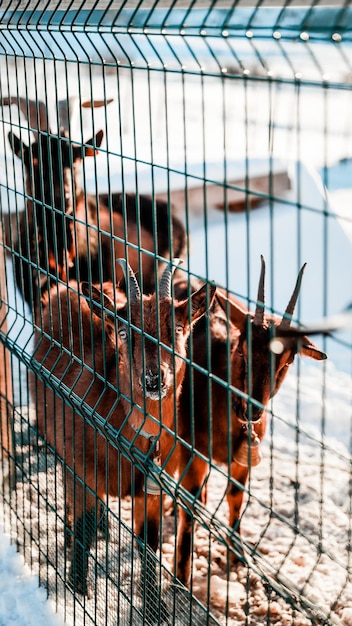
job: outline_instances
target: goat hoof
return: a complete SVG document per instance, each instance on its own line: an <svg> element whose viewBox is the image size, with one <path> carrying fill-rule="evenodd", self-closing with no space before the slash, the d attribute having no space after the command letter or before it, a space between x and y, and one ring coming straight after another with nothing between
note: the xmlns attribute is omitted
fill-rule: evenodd
<svg viewBox="0 0 352 626"><path fill-rule="evenodd" d="M99 532L101 532L106 539L108 540L109 536L109 524L108 515L106 511L102 511L100 517L97 527Z"/></svg>
<svg viewBox="0 0 352 626"><path fill-rule="evenodd" d="M82 578L78 576L75 576L71 571L68 578L68 583L70 587L73 592L81 595L87 597L87 599L91 598L91 594L88 588L87 581L82 581Z"/></svg>
<svg viewBox="0 0 352 626"><path fill-rule="evenodd" d="M236 551L235 553L231 551L230 560L230 564L231 566L235 566L239 564L247 564L247 561L245 553L243 549L242 549L238 546L236 546Z"/></svg>
<svg viewBox="0 0 352 626"><path fill-rule="evenodd" d="M180 574L176 576L178 577L177 578L178 582L186 588L189 589L191 576L184 576Z"/></svg>
<svg viewBox="0 0 352 626"><path fill-rule="evenodd" d="M155 624L166 625L170 624L170 614L168 609L164 601L161 599L157 606L153 605L149 599L146 603L145 613L146 621L147 626L155 626Z"/></svg>

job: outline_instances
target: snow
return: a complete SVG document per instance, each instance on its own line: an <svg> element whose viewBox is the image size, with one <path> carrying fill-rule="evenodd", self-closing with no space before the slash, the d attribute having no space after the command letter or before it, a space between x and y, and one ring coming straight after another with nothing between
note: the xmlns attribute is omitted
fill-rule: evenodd
<svg viewBox="0 0 352 626"><path fill-rule="evenodd" d="M56 611L52 601L47 599L47 595L44 589L39 587L37 577L33 576L28 566L24 562L23 556L18 553L15 545L10 543L9 537L5 534L0 522L0 626L60 626L64 623L62 617Z"/></svg>
<svg viewBox="0 0 352 626"><path fill-rule="evenodd" d="M105 75L107 93L116 99L107 109L109 130L123 127L123 133L110 132L106 147L112 154L108 161L104 146L95 163L87 161L85 172L87 189L95 191L95 172L99 191L106 191L108 165L111 169L113 189L120 189L122 177L129 190L164 190L167 168L171 168L170 181L175 186L194 185L205 162L208 179L222 183L224 176L224 156L228 165L227 177L254 175L260 166L265 172L275 162L283 163L290 176L291 190L272 205L254 210L247 221L243 214L224 214L208 206L206 233L201 215L190 216L191 250L186 266L192 273L215 280L248 301L255 300L261 253L267 260L267 307L279 313L285 308L301 263L307 262L298 309L300 322L306 323L340 311L352 301L351 139L349 91L327 90L323 100L321 90L301 84L299 99L293 86L273 88L271 95L264 84L226 83L217 100L214 96L218 78L166 75L167 99L161 79L134 69L134 103L144 103L132 110L130 75L120 70L118 82L114 73ZM350 546L351 513L350 474L352 399L350 333L342 333L330 340L314 339L330 355L326 365L298 359L269 409L270 419L261 465L252 472L249 497L242 525L245 540L253 546L259 541L261 558L299 588L312 601L327 612L334 606L331 623L352 626L352 582L346 578ZM256 624L272 624L304 626L310 622L300 613L293 617L286 603L279 598L270 601L258 574L238 565L227 577L225 545L211 542L210 573L208 564L209 536L204 528L198 525L195 543L193 592L206 604L208 600L208 575L212 609L219 620L227 610L229 626L243 626L248 601ZM37 588L41 554L33 565L34 576L0 528L0 626L39 624L56 625L63 623L43 590ZM220 469L214 468L210 479L208 507L226 524L225 479ZM7 193L5 184L22 191L22 173L19 161L14 161L15 178L4 179L6 169L0 156L1 206L16 207L23 199L20 194ZM282 43L297 69L304 67L312 80L319 71L308 49ZM13 313L10 317L10 335L30 353L32 326ZM282 66L286 58L272 41L257 44L277 72L290 77L293 68ZM165 565L172 569L174 527L171 514L164 519L162 552ZM17 493L21 510L39 521L37 531L40 537L41 507L36 512L29 484ZM205 44L194 39L188 46L179 40L179 58L198 67L190 51L197 46L196 55L202 56ZM347 72L335 47L329 47L325 70ZM253 60L252 42L236 42L236 52L245 64ZM215 52L226 66L233 57L228 42ZM116 593L112 590L107 609L106 624L115 619ZM83 112L84 136L92 136L91 113ZM12 159L6 137L9 127L4 124L0 140L8 159ZM100 94L103 83L98 71L93 77L92 94ZM270 149L266 132L275 118L275 145ZM69 94L75 93L77 78L74 66L70 67ZM120 549L112 530L108 548L113 556ZM130 55L137 51L133 42L124 37L120 38ZM166 55L165 39L155 40L155 50ZM151 52L146 37L137 39L141 50ZM299 509L299 535L291 528ZM85 610L94 616L94 601L87 600ZM128 525L129 502L123 504L123 518ZM104 580L97 576L96 583L105 598ZM101 559L105 553L104 541L97 541ZM269 519L269 506L273 506L278 517ZM101 112L96 111L96 127L102 121ZM54 481L52 466L44 476ZM62 532L58 534L59 551L63 546ZM126 549L126 574L131 555ZM14 302L15 292L9 291L9 302ZM207 134L203 136L201 109ZM326 216L327 206L337 215ZM245 135L245 114L250 122ZM51 531L56 532L54 521L50 517ZM49 63L47 80L53 82L51 73ZM170 70L177 62L169 58ZM153 169L145 165L153 159ZM315 548L321 542L322 554ZM247 149L252 159L246 161ZM298 220L297 201L301 207Z"/></svg>

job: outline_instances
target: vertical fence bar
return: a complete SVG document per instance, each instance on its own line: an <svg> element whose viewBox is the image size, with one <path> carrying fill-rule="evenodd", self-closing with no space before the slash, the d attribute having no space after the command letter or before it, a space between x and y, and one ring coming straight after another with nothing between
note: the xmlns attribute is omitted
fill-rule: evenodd
<svg viewBox="0 0 352 626"><path fill-rule="evenodd" d="M33 102L38 115L41 100L51 122L38 129L12 116L3 121L5 180L0 185L28 207L21 220L26 239L18 247L0 237L0 440L9 488L15 485L15 450L17 466L17 488L7 504L13 537L57 604L64 603L68 623L113 626L120 624L222 626L350 622L352 599L351 540L351 442L328 440L336 410L332 405L337 377L326 368L324 377L316 372L313 385L304 364L291 367L287 385L269 405L256 382L268 378L275 387L277 359L268 348L287 301L281 300L293 272L308 258L308 268L293 323L309 322L310 307L325 316L336 311L329 308L343 302L333 283L343 282L344 295L351 301L352 246L335 244L331 230L338 221L318 180L328 186L333 163L349 158L345 139L352 135L336 103L351 93L351 30L346 9L340 9L339 18L346 17L346 31L341 38L331 28L337 12L329 8L330 21L322 18L325 0L311 0L309 10L266 1L238 2L178 0L141 0L114 8L112 0L88 2L48 3L42 11L30 11L27 2L18 2L8 28L3 14L0 44L8 56L10 43L15 69L0 85L6 101ZM175 410L169 424L147 399L145 376L161 392L161 383L147 367L147 348L155 353L160 373L163 356L169 352L177 363L177 343L164 339L160 283L156 281L155 327L150 324L147 308L132 316L130 288L120 278L129 302L125 319L117 309L116 257L129 258L142 288L156 274L159 261L183 255L187 299L197 281L215 282L224 304L193 325L186 357L188 375L182 415ZM133 417L159 425L188 451L178 473L168 469L166 459L151 462L151 434L145 443L123 439L124 430L114 418L125 400ZM41 286L55 286L42 299L34 331L43 351L22 346L9 319L26 325L25 312L8 300L5 250L21 268L20 291L37 292ZM32 427L22 401L17 402L17 381L13 379L16 355L39 380L32 395L42 447L25 438L25 427ZM161 529L153 551L147 548L147 510L154 493L140 494L140 484L148 478L170 497L169 520L157 502ZM186 575L172 565L181 510L190 517L190 585L184 587ZM103 144L90 146L85 131L93 138L100 127L92 115L96 93L102 91L105 115ZM96 282L109 282L114 295L102 316L103 297L85 314ZM177 225L172 204L185 225L187 240L181 254L171 254ZM265 294L255 295L261 253L267 260L265 318L260 315ZM258 439L264 435L263 414L253 429L254 416L265 407L270 418L259 471ZM351 397L338 381L341 396L350 406L337 404L342 422L350 419ZM61 129L61 104L73 113L73 97L79 101L79 113ZM335 43L347 68L337 62L330 82L327 70ZM9 131L24 138L23 146L9 158ZM141 343L140 372L133 371L133 344ZM10 176L18 165L26 175L25 194L18 174ZM334 598L319 593L336 579ZM87 96L92 106L90 121L82 110ZM166 200L165 221L157 218L161 200ZM70 528L64 502L77 519ZM345 359L351 355L351 335L344 345ZM140 517L144 526L135 534L133 518ZM232 563L232 555L241 556L244 548L245 563ZM139 399L133 383L137 378L144 391ZM39 162L37 185L28 190ZM81 166L83 185L73 185ZM89 296L81 290L80 280L87 280ZM96 530L106 536L91 545ZM171 314L171 338L178 326ZM109 521L100 518L101 501ZM119 349L129 341L128 357ZM336 512L331 527L329 507ZM103 332L95 324L98 311ZM86 584L91 597L80 594ZM333 348L334 336L323 342ZM181 431L181 420L192 426ZM73 256L80 246L82 257Z"/></svg>

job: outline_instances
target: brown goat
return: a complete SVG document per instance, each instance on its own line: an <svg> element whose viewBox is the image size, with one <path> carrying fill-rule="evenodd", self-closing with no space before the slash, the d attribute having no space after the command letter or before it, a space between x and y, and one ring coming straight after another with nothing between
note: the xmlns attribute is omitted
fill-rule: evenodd
<svg viewBox="0 0 352 626"><path fill-rule="evenodd" d="M18 255L15 260L16 282L25 299L35 312L40 309L41 299L48 291L52 283L51 276L66 281L75 264L76 252L76 240L73 230L73 217L74 197L80 196L73 187L71 172L73 167L78 169L83 157L95 154L90 140L85 147L71 146L65 138L40 132L37 140L28 146L11 131L8 136L11 147L15 155L23 160L26 176L26 210L20 220L19 237L16 243L16 251ZM85 207L78 201L78 220L83 222L85 217ZM103 137L102 130L95 136L94 145L99 148ZM87 259L87 251L90 247L86 235L84 240L85 250L84 258ZM95 260L97 245L92 248L91 255Z"/></svg>
<svg viewBox="0 0 352 626"><path fill-rule="evenodd" d="M180 397L178 435L190 445L181 447L180 474L182 485L195 497L206 501L206 479L209 469L208 457L228 466L230 474L227 491L230 527L240 534L240 513L246 484L251 466L260 462L259 445L264 436L266 427L266 407L269 401L278 391L298 350L304 355L317 360L328 358L306 337L302 337L299 349L295 338L285 343L285 348L281 354L274 356L269 345L272 337L290 326L300 287L304 267L300 270L295 289L282 319L264 315L264 285L265 265L263 257L258 293L258 303L254 315L217 288L216 300L222 305L210 313L210 322L204 318L197 323L190 338L192 345L191 359L197 366L187 369ZM177 576L185 585L190 577L190 558L193 542L191 516L184 510L180 508L177 553ZM204 370L211 372L211 382Z"/></svg>
<svg viewBox="0 0 352 626"><path fill-rule="evenodd" d="M101 292L93 286L83 285L84 296L79 293L77 284L71 283L68 290L61 286L55 294L50 293L49 305L44 310L42 331L36 333L36 344L33 357L38 364L37 373L45 370L69 390L69 394L90 407L116 430L118 436L122 436L142 452L152 455L157 440L161 462L167 464L167 470L173 474L177 465L177 453L168 455L176 440L165 428L175 431L175 410L184 375L187 344L191 324L205 313L216 289L203 287L188 299L173 302L171 295L171 270L167 267L160 280L158 295L142 295L131 268L125 269L128 298L110 284ZM88 554L97 526L97 497L103 500L106 495L123 497L132 492L134 499L134 524L136 534L155 551L157 547L161 509L160 494L147 495L143 493L144 474L133 468L130 461L111 444L87 421L36 377L32 382L33 396L38 397L37 408L38 429L41 435L63 460L66 509L75 530L70 575L71 584L77 592L87 593L87 578ZM148 564L146 572L148 589L156 583L152 565Z"/></svg>
<svg viewBox="0 0 352 626"><path fill-rule="evenodd" d="M58 134L52 134L48 126L48 112L44 103L23 99L12 99L4 98L1 103L9 105L16 104L29 119L32 129L38 128L34 141L29 147L11 131L8 136L12 151L24 163L26 184L26 211L20 221L19 238L16 245L15 269L17 285L36 316L52 284L59 279L65 282L70 279L98 282L112 280L121 281L124 275L119 267L113 276L113 257L118 258L126 255L126 246L131 267L143 276L143 292L148 293L154 291L158 265L155 254L160 258L178 257L184 253L186 237L183 224L172 212L165 201L153 201L150 197L117 193L97 196L84 193L81 177L83 157L93 156L101 145L104 131L99 131L95 137L81 146L72 142L68 133L67 110L68 104L64 101L59 103L61 121L65 120L65 126L60 128ZM92 101L89 106L101 106L101 102Z"/></svg>

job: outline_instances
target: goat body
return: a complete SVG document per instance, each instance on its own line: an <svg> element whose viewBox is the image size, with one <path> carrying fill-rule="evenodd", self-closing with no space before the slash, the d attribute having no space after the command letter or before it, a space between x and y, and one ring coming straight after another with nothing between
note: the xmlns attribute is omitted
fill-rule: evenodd
<svg viewBox="0 0 352 626"><path fill-rule="evenodd" d="M0 102L5 106L17 106L28 121L36 140L28 146L11 131L8 136L13 153L24 162L27 200L25 214L19 219L19 236L16 245L15 271L17 285L36 316L45 300L51 285L59 279L65 282L69 279L99 282L113 279L113 249L116 257L125 257L128 246L130 264L134 271L143 274L143 291L150 294L154 291L158 268L155 253L161 260L180 256L184 253L186 237L184 226L166 202L145 196L116 193L97 196L84 193L81 174L83 158L94 155L103 142L103 130L83 145L76 144L69 139L72 122L68 122L77 105L86 108L100 107L113 101L71 99L58 101L58 133L52 134L48 124L49 114L45 102L19 97L3 97ZM116 276L117 282L122 277L121 273Z"/></svg>
<svg viewBox="0 0 352 626"><path fill-rule="evenodd" d="M167 470L172 474L177 466L177 454L168 455L176 439L164 429L175 430L176 420L175 411L184 375L187 344L191 324L205 313L207 307L206 286L181 302L174 303L165 291L161 278L158 301L155 294L131 296L127 304L125 294L107 285L102 292L93 286L84 286L84 292L88 298L80 294L76 283L69 284L69 288L59 287L56 293L51 292L48 305L44 310L42 332L37 332L34 356L41 370L45 369L70 391L70 395L85 402L122 435L145 454L149 452L150 442L159 438L161 460L167 459ZM143 494L143 475L134 469L129 460L119 452L66 402L43 384L39 378L32 378L33 397L38 397L37 414L39 432L64 461L65 501L69 521L74 523L74 539L70 577L73 587L83 593L87 592L87 556L96 530L97 520L97 496L103 500L106 494L122 497L132 492L134 496L135 532L155 551L157 547L160 516L160 496ZM149 584L154 584L152 575Z"/></svg>
<svg viewBox="0 0 352 626"><path fill-rule="evenodd" d="M140 271L143 277L143 291L147 293L154 291L157 264L154 253L163 258L182 255L185 247L185 230L181 221L171 213L167 203L147 197L116 193L111 195L92 196L83 192L80 174L83 156L92 156L102 143L103 132L99 130L94 140L87 141L84 147L70 144L66 137L40 133L36 142L28 146L12 133L9 133L9 141L15 155L23 160L26 173L26 193L28 198L25 215L21 218L16 261L16 281L26 301L38 312L54 280L81 279L95 282L112 280L113 276L113 258L125 257L127 247L129 262L135 272ZM118 271L115 277L119 282L124 276Z"/></svg>
<svg viewBox="0 0 352 626"><path fill-rule="evenodd" d="M262 270L258 295L258 306L254 315L220 289L216 290L217 307L212 309L208 321L205 317L197 323L190 338L192 367L187 366L179 404L178 434L189 445L180 447L180 474L183 486L196 498L206 501L206 477L209 471L208 457L229 467L229 481L226 493L229 509L229 526L240 534L240 515L245 485L254 459L251 453L251 443L253 439L258 443L265 435L267 417L265 409L271 397L277 393L298 350L304 355L317 360L325 359L326 355L322 352L305 336L298 347L297 340L286 341L283 353L274 356L270 349L270 339L282 329L289 326L298 294L303 268L298 279L295 290L282 320L264 316L264 261L262 258ZM185 584L189 582L192 545L192 518L185 510L180 508L179 517L177 556L177 577ZM237 560L232 552L232 560Z"/></svg>
<svg viewBox="0 0 352 626"><path fill-rule="evenodd" d="M91 139L84 147L70 145L67 138L42 132L38 134L37 140L28 146L11 131L8 136L11 147L15 155L22 160L25 168L26 193L27 199L25 212L20 222L19 236L16 246L16 282L26 301L33 306L34 312L39 311L42 296L47 293L52 283L52 275L66 282L76 262L76 236L73 230L75 197L79 198L83 193L79 185L79 175L72 179L72 171L79 171L83 157L96 153ZM104 136L101 130L94 139L94 146L99 147ZM82 220L90 217L88 203L84 216L81 211L79 216ZM88 255L86 239L84 251L85 259Z"/></svg>

